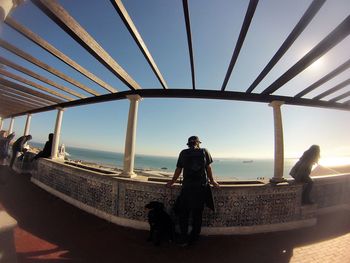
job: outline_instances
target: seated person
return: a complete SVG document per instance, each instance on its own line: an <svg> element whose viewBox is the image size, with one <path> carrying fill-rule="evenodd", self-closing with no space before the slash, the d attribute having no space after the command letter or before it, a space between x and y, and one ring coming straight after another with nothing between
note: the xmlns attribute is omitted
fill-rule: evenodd
<svg viewBox="0 0 350 263"><path fill-rule="evenodd" d="M320 147L317 145L313 145L306 151L305 151L299 160L290 171L290 175L295 179L295 182L304 184L303 185L302 200L302 204L313 204L313 202L310 197L311 189L312 191L313 181L310 176L311 171L314 164L317 163L320 157Z"/></svg>
<svg viewBox="0 0 350 263"><path fill-rule="evenodd" d="M42 151L41 151L32 159L35 160L39 158L49 158L51 156L51 152L53 141L54 134L52 133L51 132L48 136L48 142L47 140Z"/></svg>

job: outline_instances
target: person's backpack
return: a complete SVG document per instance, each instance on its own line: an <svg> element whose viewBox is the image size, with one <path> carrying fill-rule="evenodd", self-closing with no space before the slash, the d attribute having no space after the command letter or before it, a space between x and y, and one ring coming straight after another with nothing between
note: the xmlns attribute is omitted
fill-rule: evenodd
<svg viewBox="0 0 350 263"><path fill-rule="evenodd" d="M203 149L199 149L201 150L191 150L189 151L186 159L186 163L185 165L187 169L187 176L186 174L188 180L193 182L196 181L200 182L199 181L203 184L207 184L207 177L206 166L207 164L205 150Z"/></svg>

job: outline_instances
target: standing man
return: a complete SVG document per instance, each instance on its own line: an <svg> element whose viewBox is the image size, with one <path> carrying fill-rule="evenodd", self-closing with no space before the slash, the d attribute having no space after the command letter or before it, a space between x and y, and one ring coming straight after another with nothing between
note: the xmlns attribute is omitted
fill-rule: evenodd
<svg viewBox="0 0 350 263"><path fill-rule="evenodd" d="M24 135L26 136L22 136L15 141L12 146L12 156L10 164L11 169L12 168L15 160L17 157L17 153L19 152L23 152L25 151L24 147L27 141L31 140L32 138L32 136L30 135Z"/></svg>
<svg viewBox="0 0 350 263"><path fill-rule="evenodd" d="M171 187L176 181L183 171L183 181L180 196L178 197L177 204L181 234L180 246L181 245L185 246L198 240L199 235L201 231L203 209L205 204L210 205L212 209L214 209L213 202L210 204L207 203L208 197L211 193L209 182L215 187L219 187L219 185L213 178L212 170L210 165L213 161L208 149L200 148L200 139L196 136L192 136L188 138L188 149L181 150L177 163L177 167L174 173L172 180L167 183L166 187ZM188 238L188 228L190 216L192 214L192 230Z"/></svg>

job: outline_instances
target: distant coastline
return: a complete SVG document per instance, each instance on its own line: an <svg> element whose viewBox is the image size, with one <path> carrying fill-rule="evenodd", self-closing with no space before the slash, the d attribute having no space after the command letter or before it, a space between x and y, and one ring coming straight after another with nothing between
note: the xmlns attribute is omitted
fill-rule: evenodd
<svg viewBox="0 0 350 263"><path fill-rule="evenodd" d="M273 176L274 161L271 159L256 159L234 158L216 158L212 165L215 177L220 180L245 180L268 179ZM69 154L68 159L75 162L90 165L96 167L119 171L123 169L123 154L121 153L82 148L66 146L66 150ZM142 173L147 176L149 174L153 173L160 176L164 176L168 177L172 175L176 167L177 157L168 157L152 156L140 154L136 154L135 159L135 169L137 173ZM298 159L294 158L286 158L284 166L284 177L289 178L289 171ZM314 171L314 175L324 174L325 172L331 173L336 170L319 166ZM41 149L44 145L44 143L30 142L30 145Z"/></svg>

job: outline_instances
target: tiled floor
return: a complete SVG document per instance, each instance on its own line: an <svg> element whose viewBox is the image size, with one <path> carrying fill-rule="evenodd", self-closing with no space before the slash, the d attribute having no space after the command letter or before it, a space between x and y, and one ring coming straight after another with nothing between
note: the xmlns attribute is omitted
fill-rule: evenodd
<svg viewBox="0 0 350 263"><path fill-rule="evenodd" d="M246 263L274 263L295 262L350 263L350 211L343 211L318 217L318 224L313 227L291 231L252 235L204 237L195 245L185 248L178 247L174 244L163 243L161 247L155 247L145 241L148 235L147 231L139 231L117 226L82 211L45 192L31 183L28 175L18 174L5 167L0 167L0 208L5 210L18 221L18 226L15 231L15 239L18 258L18 262L121 262L181 263L185 262Z"/></svg>

